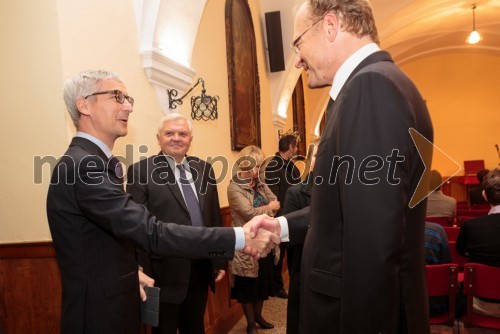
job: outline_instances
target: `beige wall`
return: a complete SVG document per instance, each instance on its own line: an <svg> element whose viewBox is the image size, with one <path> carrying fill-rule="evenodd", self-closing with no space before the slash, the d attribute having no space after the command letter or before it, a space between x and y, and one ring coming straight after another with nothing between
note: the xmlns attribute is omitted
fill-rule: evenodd
<svg viewBox="0 0 500 334"><path fill-rule="evenodd" d="M500 58L490 55L470 54L446 54L435 57L430 57L407 64L401 68L413 79L427 103L434 126L434 144L463 166L463 160L471 160L484 159L486 167L490 169L495 168L500 163L494 144L500 144L500 96L499 92L500 82ZM441 159L433 162L433 168L439 170L443 176L453 174L452 167ZM458 175L464 175L462 170Z"/></svg>
<svg viewBox="0 0 500 334"><path fill-rule="evenodd" d="M0 166L0 178L2 187L0 193L0 242L35 240L45 240L50 238L45 216L45 197L48 183L34 184L33 157L62 153L66 145L66 125L61 94L62 81L56 0L30 1L2 0L0 4L0 37L2 48L0 66L2 77L0 85L1 116L0 127L0 140L2 159Z"/></svg>

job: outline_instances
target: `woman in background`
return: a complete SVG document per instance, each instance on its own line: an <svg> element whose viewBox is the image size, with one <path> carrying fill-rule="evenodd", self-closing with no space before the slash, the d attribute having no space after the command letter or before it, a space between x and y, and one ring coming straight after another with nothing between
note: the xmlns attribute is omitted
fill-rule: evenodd
<svg viewBox="0 0 500 334"><path fill-rule="evenodd" d="M273 216L281 206L274 195L266 184L261 182L259 176L265 156L259 147L251 145L241 150L236 163L235 172L227 190L233 227L242 226L256 215L265 214ZM269 329L275 327L263 319L262 314L263 303L270 296L275 296L275 290L273 276L273 255L257 260L240 252L236 252L234 258L230 263L232 278L231 298L237 300L242 306L247 322L247 333L257 334L256 322L264 329ZM274 258L279 258L279 248L276 246L274 254Z"/></svg>

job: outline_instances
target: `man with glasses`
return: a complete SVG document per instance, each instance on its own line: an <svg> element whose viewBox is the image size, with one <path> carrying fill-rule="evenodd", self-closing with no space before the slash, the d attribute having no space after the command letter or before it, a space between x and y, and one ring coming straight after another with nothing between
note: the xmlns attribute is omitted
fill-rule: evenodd
<svg viewBox="0 0 500 334"><path fill-rule="evenodd" d="M300 333L429 333L428 306L424 266L424 222L426 207L425 199L415 206L409 204L425 168L409 133L409 129L413 128L429 140L433 139L432 125L425 103L413 83L394 63L389 53L379 50L377 30L369 0L308 0L299 7L294 20L294 41L292 46L297 54L294 66L307 72L308 87L313 88L331 86L330 96L334 103L324 128L318 148L310 208L276 218L287 233L281 234L282 242L289 238L291 247L305 238L301 268ZM387 159L393 159L392 169Z"/></svg>
<svg viewBox="0 0 500 334"><path fill-rule="evenodd" d="M47 215L62 279L62 304L61 333L130 333L136 334L140 332L139 306L146 298L143 288L147 285L153 285L153 280L139 273L135 250L137 246L150 254L198 259L232 259L235 250L242 250L257 257L267 255L279 239L275 234L264 230L251 239L249 225L239 228L212 228L185 226L159 221L142 206L137 204L124 192L121 165L111 152L116 139L127 134L127 125L134 101L128 94L125 85L115 73L103 71L87 71L74 76L64 84L64 100L77 132L64 156L60 160L53 173L47 199Z"/></svg>

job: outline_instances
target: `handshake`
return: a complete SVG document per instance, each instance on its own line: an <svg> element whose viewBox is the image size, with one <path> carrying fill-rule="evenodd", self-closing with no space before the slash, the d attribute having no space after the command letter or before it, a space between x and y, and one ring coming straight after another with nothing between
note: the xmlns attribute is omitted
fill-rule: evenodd
<svg viewBox="0 0 500 334"><path fill-rule="evenodd" d="M276 245L280 243L280 239L281 227L278 220L265 214L256 216L244 225L243 229L245 233L245 247L242 251L244 254L249 255L257 259L266 257Z"/></svg>

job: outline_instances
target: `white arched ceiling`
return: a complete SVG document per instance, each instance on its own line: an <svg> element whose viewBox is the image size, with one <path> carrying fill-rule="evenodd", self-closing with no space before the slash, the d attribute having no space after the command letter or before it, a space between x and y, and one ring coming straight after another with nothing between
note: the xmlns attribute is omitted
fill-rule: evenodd
<svg viewBox="0 0 500 334"><path fill-rule="evenodd" d="M181 96L191 84L196 73L191 67L192 55L198 29L206 2L206 0L135 0L136 17L138 26L141 54L144 69L150 81L154 86L164 114L169 113L167 89L176 89Z"/></svg>
<svg viewBox="0 0 500 334"><path fill-rule="evenodd" d="M396 5L389 5L389 0L373 0L374 12L376 16L383 47L391 52L396 62L400 64L423 57L450 52L458 53L465 52L476 52L500 55L500 0L459 1L455 0L427 0L405 1L405 6L398 5L398 10L390 9ZM476 28L483 36L483 40L475 45L469 45L464 42L472 29L472 3L477 3L476 14Z"/></svg>
<svg viewBox="0 0 500 334"><path fill-rule="evenodd" d="M500 57L500 0L396 0L370 0L377 24L382 48L388 50L399 65L421 58L452 52L457 53L483 53L492 54ZM289 0L259 0L262 10L263 34L265 34L264 13L268 11L281 10L281 18L285 59L288 55L285 71L270 74L273 111L275 118L275 127L283 123L282 118L286 116L287 106L300 73L294 67L287 47L291 42L293 31L293 4L305 0L297 0L293 2ZM476 28L483 36L483 40L475 45L466 45L465 40L472 29L472 4L476 2ZM324 103L329 99L326 95ZM313 114L319 114L317 110Z"/></svg>

